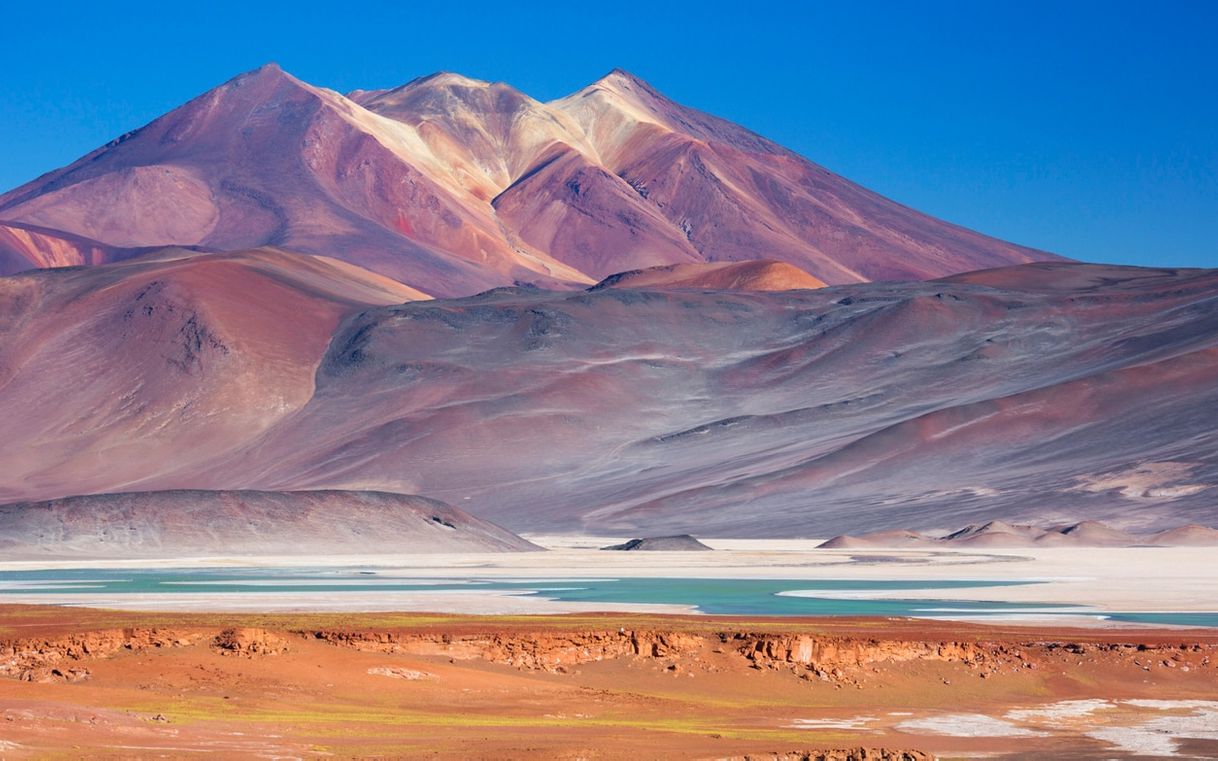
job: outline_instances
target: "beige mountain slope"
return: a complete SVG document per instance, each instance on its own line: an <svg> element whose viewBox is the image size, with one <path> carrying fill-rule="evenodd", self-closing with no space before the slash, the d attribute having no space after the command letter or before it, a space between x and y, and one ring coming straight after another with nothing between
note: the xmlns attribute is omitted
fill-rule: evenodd
<svg viewBox="0 0 1218 761"><path fill-rule="evenodd" d="M458 184L489 202L557 150L572 150L591 155L593 149L584 136L582 128L563 112L549 107L503 83L490 83L449 73L437 73L389 90L352 92L349 97L369 110L414 128L434 156L443 157L447 171L456 177Z"/></svg>
<svg viewBox="0 0 1218 761"><path fill-rule="evenodd" d="M669 265L629 271L613 275L594 286L593 290L605 288L687 288L750 291L779 291L824 288L825 283L792 265L775 261L752 261Z"/></svg>

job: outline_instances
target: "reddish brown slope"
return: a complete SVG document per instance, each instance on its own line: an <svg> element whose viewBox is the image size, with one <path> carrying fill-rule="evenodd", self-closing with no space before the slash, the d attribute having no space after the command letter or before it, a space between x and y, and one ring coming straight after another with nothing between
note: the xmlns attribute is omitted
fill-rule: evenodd
<svg viewBox="0 0 1218 761"><path fill-rule="evenodd" d="M227 450L303 406L313 393L313 371L340 319L356 310L419 298L423 295L391 280L334 261L269 250L229 254L198 254L176 249L156 259L65 271L38 271L0 279L0 395L4 410L0 424L0 500L32 493L59 495L123 489L155 474L171 474Z"/></svg>

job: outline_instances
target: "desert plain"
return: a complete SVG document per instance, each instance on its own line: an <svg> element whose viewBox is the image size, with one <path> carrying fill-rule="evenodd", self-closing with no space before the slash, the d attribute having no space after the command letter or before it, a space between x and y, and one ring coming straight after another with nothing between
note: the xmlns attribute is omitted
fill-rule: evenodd
<svg viewBox="0 0 1218 761"><path fill-rule="evenodd" d="M528 536L547 552L422 556L230 557L58 562L87 580L89 569L358 567L371 578L409 579L768 578L808 581L868 579L1036 581L1018 586L866 592L871 595L1027 603L1029 612L974 620L708 615L686 606L560 602L541 593L384 591L111 594L82 590L51 595L7 590L0 613L0 734L5 758L262 757L902 759L1209 758L1218 752L1218 630L1109 621L1105 613L1212 611L1218 571L1207 548L1024 548L1005 550L818 549L812 540L705 540L715 552L608 552L597 549L612 538ZM1036 603L1068 603L1084 613L1037 613ZM28 560L0 565L5 572L57 564Z"/></svg>

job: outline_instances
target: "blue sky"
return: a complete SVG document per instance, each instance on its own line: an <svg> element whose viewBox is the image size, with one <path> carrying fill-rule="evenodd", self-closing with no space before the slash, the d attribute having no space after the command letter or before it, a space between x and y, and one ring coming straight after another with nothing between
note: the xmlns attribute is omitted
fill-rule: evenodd
<svg viewBox="0 0 1218 761"><path fill-rule="evenodd" d="M510 3L338 4L253 2L149 3L135 0L118 4L22 3L5 11L6 41L0 49L0 186L7 189L68 162L242 71L273 60L304 80L338 90L391 86L439 69L507 82L543 100L564 95L618 66L639 75L676 100L739 122L874 190L918 209L992 235L1086 260L1155 265L1218 267L1218 2L980 2L632 3Z"/></svg>

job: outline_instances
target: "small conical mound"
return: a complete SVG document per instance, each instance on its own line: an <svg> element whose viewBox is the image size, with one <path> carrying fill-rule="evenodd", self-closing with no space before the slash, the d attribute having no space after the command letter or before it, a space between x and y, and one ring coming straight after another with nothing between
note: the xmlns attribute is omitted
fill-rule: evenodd
<svg viewBox="0 0 1218 761"><path fill-rule="evenodd" d="M632 539L622 544L603 547L602 550L625 551L708 551L712 549L690 535L689 534Z"/></svg>

